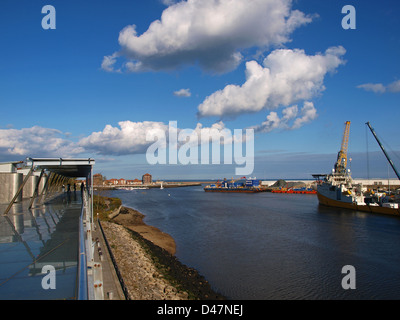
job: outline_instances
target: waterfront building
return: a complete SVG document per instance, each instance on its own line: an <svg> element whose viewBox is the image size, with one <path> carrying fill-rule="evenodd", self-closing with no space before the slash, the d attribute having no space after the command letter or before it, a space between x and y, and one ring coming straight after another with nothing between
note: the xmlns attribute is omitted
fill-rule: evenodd
<svg viewBox="0 0 400 320"><path fill-rule="evenodd" d="M106 182L110 185L118 185L118 182L120 182L116 179L111 179Z"/></svg>
<svg viewBox="0 0 400 320"><path fill-rule="evenodd" d="M138 185L142 184L142 181L138 180L140 179L135 179L133 180L126 180L126 184L129 185Z"/></svg>
<svg viewBox="0 0 400 320"><path fill-rule="evenodd" d="M102 174L98 173L96 174L94 174L93 177L93 184L98 186L103 185L103 178Z"/></svg>
<svg viewBox="0 0 400 320"><path fill-rule="evenodd" d="M145 184L151 184L152 182L152 176L150 174L146 173L146 174L142 176L142 183Z"/></svg>

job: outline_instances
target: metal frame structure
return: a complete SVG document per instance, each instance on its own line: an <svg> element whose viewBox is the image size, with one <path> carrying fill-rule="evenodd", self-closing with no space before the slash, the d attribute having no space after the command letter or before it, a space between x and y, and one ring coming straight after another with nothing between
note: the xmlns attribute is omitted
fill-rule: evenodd
<svg viewBox="0 0 400 320"><path fill-rule="evenodd" d="M100 286L94 284L102 281L101 270L101 263L94 261L94 246L91 234L94 225L93 210L93 167L95 164L95 160L90 158L84 159L42 158L27 158L25 162L25 167L30 168L22 183L3 214L7 215L29 179L33 175L35 171L40 173L39 179L36 183L34 192L29 204L29 210L33 207L35 200L42 202L49 198L59 195L63 185L77 178L86 178L86 186L82 195L82 209L79 224L79 246L78 269L78 300L100 300L104 299L104 294ZM46 176L47 177L43 189L39 192L40 181ZM100 276L98 275L100 270Z"/></svg>
<svg viewBox="0 0 400 320"><path fill-rule="evenodd" d="M345 123L345 127L342 141L341 148L338 154L337 161L335 165L335 172L343 174L346 173L347 161L348 144L349 140L350 128L351 121L346 121Z"/></svg>

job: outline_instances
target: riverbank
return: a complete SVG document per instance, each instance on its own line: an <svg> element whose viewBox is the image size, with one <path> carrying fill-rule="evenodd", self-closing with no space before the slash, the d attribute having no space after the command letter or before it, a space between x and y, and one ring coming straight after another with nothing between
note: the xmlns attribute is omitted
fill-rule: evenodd
<svg viewBox="0 0 400 320"><path fill-rule="evenodd" d="M131 208L126 207L122 207L119 213L112 221L125 227L139 234L144 238L150 241L156 245L164 249L172 255L175 255L176 251L176 245L174 239L168 234L163 232L156 227L150 226L144 223L143 220L145 216L141 213Z"/></svg>
<svg viewBox="0 0 400 320"><path fill-rule="evenodd" d="M132 300L208 300L225 299L220 295L213 291L207 280L194 269L183 265L174 255L176 251L175 241L171 236L152 226L147 225L143 221L144 215L133 208L122 207L118 215L108 221L101 221L106 236L126 287Z"/></svg>

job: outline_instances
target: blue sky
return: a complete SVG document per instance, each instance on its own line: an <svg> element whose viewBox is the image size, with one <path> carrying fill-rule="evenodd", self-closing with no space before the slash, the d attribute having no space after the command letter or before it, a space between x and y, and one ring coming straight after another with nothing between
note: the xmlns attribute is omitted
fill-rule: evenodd
<svg viewBox="0 0 400 320"><path fill-rule="evenodd" d="M143 134L150 128L168 126L169 121L177 121L179 129L195 129L200 122L203 129L219 123L229 130L255 128L255 166L253 175L265 178L309 178L311 173L324 173L332 168L339 150L345 121L352 121L349 149L354 176L387 177L387 164L369 132L370 173L366 173L366 120L370 122L387 145L395 163L399 166L400 66L398 59L400 55L400 4L393 0L375 1L259 0L251 2L238 0L208 1L168 2L159 0L137 1L18 1L6 1L1 4L0 103L2 114L0 124L0 161L19 160L28 156L75 157L92 157L96 159L96 170L111 178L137 178L147 171L162 179L222 178L234 176L234 166L178 165L148 165L144 152L148 146L143 141ZM41 25L43 5L52 4L56 10L56 30L44 30ZM356 8L356 30L342 29L342 7L351 4ZM271 8L282 10L282 16L271 15ZM285 85L280 83L278 68L285 76ZM218 17L217 3L226 5ZM183 89L190 93L185 97L176 93ZM122 129L121 122L125 123L126 132Z"/></svg>

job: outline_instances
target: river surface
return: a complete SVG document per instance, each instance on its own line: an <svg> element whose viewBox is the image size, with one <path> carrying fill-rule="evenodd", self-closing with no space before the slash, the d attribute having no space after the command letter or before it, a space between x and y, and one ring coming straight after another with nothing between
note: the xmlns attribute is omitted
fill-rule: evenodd
<svg viewBox="0 0 400 320"><path fill-rule="evenodd" d="M229 299L256 300L275 299L400 299L400 218L319 206L316 195L274 194L269 192L254 194L205 193L201 187L186 188L138 190L115 190L106 195L120 198L125 206L131 207L146 215L145 222L158 228L174 237L177 247L176 257L183 263L198 270L210 283L214 289ZM356 285L356 289L343 290L342 279ZM354 266L355 273L342 273L342 268L347 265ZM349 280L350 275L356 276Z"/></svg>

